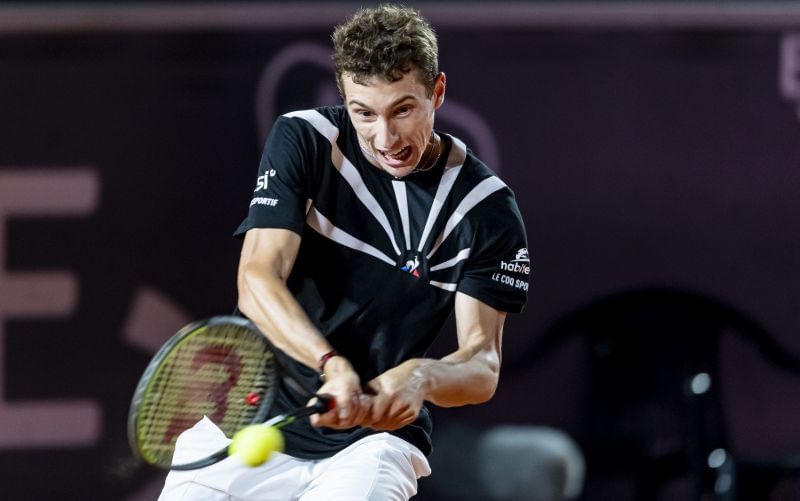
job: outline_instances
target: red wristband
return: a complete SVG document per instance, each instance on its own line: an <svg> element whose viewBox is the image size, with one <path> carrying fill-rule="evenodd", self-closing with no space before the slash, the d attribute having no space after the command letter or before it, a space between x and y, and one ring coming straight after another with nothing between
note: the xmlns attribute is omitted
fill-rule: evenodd
<svg viewBox="0 0 800 501"><path fill-rule="evenodd" d="M319 364L319 371L321 375L322 373L323 375L325 366L329 359L330 359L338 355L338 354L335 350L331 350L320 357Z"/></svg>

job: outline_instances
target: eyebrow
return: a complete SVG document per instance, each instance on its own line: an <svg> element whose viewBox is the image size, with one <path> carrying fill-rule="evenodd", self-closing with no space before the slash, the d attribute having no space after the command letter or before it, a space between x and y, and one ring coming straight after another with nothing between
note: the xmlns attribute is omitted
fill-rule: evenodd
<svg viewBox="0 0 800 501"><path fill-rule="evenodd" d="M404 101L408 99L416 99L416 96L413 94L407 94L400 97L394 101L389 105L390 108L398 105ZM348 101L348 106L355 105L371 110L371 108L365 104L357 100L353 99L353 100Z"/></svg>

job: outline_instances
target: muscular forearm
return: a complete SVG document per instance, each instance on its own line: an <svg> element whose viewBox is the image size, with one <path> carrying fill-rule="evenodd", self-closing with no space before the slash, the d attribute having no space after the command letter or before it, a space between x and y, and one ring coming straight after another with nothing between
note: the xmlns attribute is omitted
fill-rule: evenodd
<svg viewBox="0 0 800 501"><path fill-rule="evenodd" d="M493 396L498 383L501 360L501 347L503 326L505 314L465 294L457 293L455 306L457 330L459 341L459 349L439 360L424 360L419 363L419 370L424 378L426 390L426 399L440 406L448 407L485 402Z"/></svg>
<svg viewBox="0 0 800 501"><path fill-rule="evenodd" d="M316 370L319 369L320 356L331 351L332 347L313 325L285 286L283 280L267 274L259 275L257 270L247 271L246 266L239 278L240 309L266 333L273 344L293 358ZM312 416L311 421L313 425L345 429L359 424L368 410L368 406L362 399L359 378L348 361L340 356L333 356L325 365L325 383L318 391L332 396L336 404L334 411Z"/></svg>
<svg viewBox="0 0 800 501"><path fill-rule="evenodd" d="M499 370L499 361L493 353L481 351L473 354L458 351L440 360L424 358L411 359L388 371L369 383L373 391L380 392L391 395L404 392L419 395L422 399L443 407L452 407L485 402L492 397L497 386Z"/></svg>
<svg viewBox="0 0 800 501"><path fill-rule="evenodd" d="M365 418L363 425L382 430L398 429L411 423L417 418L424 402L428 401L444 408L485 402L493 396L499 379L502 333L505 314L471 297L457 292L456 301L456 319L459 349L440 360L419 358L408 360L376 377L367 383L367 390L374 396L369 414Z"/></svg>
<svg viewBox="0 0 800 501"><path fill-rule="evenodd" d="M368 391L374 395L370 411L362 424L378 430L391 430L400 428L413 422L418 416L424 401L429 401L439 406L450 407L481 403L491 398L497 385L499 365L495 358L483 351L470 356L462 349L441 360L425 359L411 359L371 380L367 385Z"/></svg>
<svg viewBox="0 0 800 501"><path fill-rule="evenodd" d="M417 370L421 372L425 387L426 400L443 407L450 407L482 403L490 399L494 394L498 383L500 363L495 354L488 352L478 352L470 356L456 352L440 360L424 359L420 360Z"/></svg>
<svg viewBox="0 0 800 501"><path fill-rule="evenodd" d="M300 242L300 236L287 230L250 230L245 237L237 278L240 310L257 325L273 344L293 358L317 370L320 357L333 349L312 323L286 286L286 280L291 272Z"/></svg>

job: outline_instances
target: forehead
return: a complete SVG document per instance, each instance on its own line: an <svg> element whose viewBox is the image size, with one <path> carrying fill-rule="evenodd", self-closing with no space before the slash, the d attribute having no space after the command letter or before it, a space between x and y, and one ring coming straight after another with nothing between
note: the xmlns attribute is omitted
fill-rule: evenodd
<svg viewBox="0 0 800 501"><path fill-rule="evenodd" d="M358 83L353 80L353 75L348 74L342 75L342 85L346 103L350 105L353 101L369 106L381 106L390 105L405 99L413 99L422 100L427 98L427 89L418 79L414 70L404 74L400 80L391 82L380 75L362 79L362 83Z"/></svg>

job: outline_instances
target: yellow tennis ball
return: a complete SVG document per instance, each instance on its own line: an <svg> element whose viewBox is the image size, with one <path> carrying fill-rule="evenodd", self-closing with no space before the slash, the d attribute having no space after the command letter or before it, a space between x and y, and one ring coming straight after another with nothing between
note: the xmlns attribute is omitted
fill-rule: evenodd
<svg viewBox="0 0 800 501"><path fill-rule="evenodd" d="M245 464L253 467L261 465L268 460L272 453L276 451L281 452L284 447L284 441L282 433L276 428L260 424L258 425L251 425L244 428L235 433L228 449L230 455L237 455Z"/></svg>

